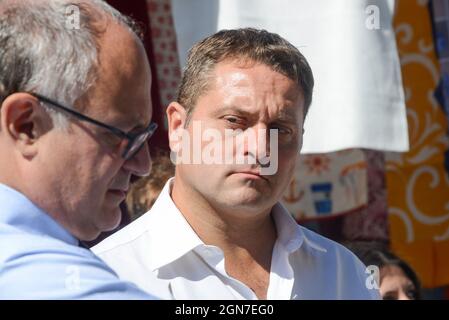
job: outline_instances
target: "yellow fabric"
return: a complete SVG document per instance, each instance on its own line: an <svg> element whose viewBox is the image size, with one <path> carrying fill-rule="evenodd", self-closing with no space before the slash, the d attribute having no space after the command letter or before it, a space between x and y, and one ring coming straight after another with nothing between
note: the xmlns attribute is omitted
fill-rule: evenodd
<svg viewBox="0 0 449 320"><path fill-rule="evenodd" d="M424 286L431 287L449 284L449 180L443 164L444 152L448 149L447 130L447 119L441 108L432 97L440 76L438 61L434 51L430 15L425 1L413 1L399 0L394 23L401 64L406 99L411 150L407 153L399 154L387 154L387 183L389 212L390 234L393 251L410 263L417 272Z"/></svg>

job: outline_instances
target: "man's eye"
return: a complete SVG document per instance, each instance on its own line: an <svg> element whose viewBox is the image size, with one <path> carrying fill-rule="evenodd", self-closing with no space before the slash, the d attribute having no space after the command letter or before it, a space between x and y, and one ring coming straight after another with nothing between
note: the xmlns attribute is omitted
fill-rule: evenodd
<svg viewBox="0 0 449 320"><path fill-rule="evenodd" d="M272 125L270 128L270 130L273 129L277 130L279 134L291 134L292 132L293 131L289 128L283 126L277 125Z"/></svg>
<svg viewBox="0 0 449 320"><path fill-rule="evenodd" d="M232 128L241 127L245 124L245 121L242 119L238 117L234 116L226 116L222 118L225 120L226 124Z"/></svg>
<svg viewBox="0 0 449 320"><path fill-rule="evenodd" d="M230 117L225 117L225 119L227 122L234 123L238 123L238 121L239 119L235 117L229 116Z"/></svg>

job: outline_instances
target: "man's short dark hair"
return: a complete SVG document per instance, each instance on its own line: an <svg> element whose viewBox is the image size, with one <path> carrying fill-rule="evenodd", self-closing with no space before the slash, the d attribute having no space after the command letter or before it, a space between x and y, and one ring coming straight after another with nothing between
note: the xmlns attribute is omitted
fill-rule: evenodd
<svg viewBox="0 0 449 320"><path fill-rule="evenodd" d="M178 94L178 101L187 111L188 119L198 99L209 87L209 77L216 64L225 60L237 60L245 62L255 62L264 64L270 67L275 71L280 73L297 82L303 93L305 101L304 110L305 115L311 103L314 80L311 68L305 58L297 48L277 34L251 28L243 28L232 30L222 30L206 38L191 48L187 60Z"/></svg>

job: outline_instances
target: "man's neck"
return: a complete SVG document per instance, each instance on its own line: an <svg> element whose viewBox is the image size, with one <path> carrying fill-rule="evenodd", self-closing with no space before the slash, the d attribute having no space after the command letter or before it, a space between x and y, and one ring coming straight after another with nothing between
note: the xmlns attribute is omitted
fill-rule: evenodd
<svg viewBox="0 0 449 320"><path fill-rule="evenodd" d="M266 298L266 292L268 285L272 254L277 235L275 224L271 216L271 209L261 212L250 217L246 214L233 211L231 215L223 210L218 210L196 191L186 186L180 181L175 179L171 195L173 201L196 233L205 244L216 246L223 250L225 258L225 267L228 274L248 285L256 294L260 298Z"/></svg>
<svg viewBox="0 0 449 320"><path fill-rule="evenodd" d="M171 193L171 196L175 204L197 234L206 244L215 245L223 249L226 247L243 247L248 249L262 247L266 248L267 242L275 242L276 238L276 230L274 222L271 216L271 208L263 211L250 217L244 212L240 213L234 209L230 209L230 213L222 208L216 208L195 190L187 186L179 179L175 179Z"/></svg>

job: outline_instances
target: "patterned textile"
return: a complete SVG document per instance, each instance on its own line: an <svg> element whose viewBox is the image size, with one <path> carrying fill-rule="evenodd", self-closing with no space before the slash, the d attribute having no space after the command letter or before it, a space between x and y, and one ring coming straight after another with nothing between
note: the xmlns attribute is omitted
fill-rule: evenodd
<svg viewBox="0 0 449 320"><path fill-rule="evenodd" d="M399 0L398 5L395 26L405 88L411 148L408 153L386 153L387 167L387 182L391 244L394 251L410 263L417 272L426 288L449 284L449 179L444 167L444 154L448 148L447 123L443 110L436 101L433 94L440 78L438 63L433 46L431 24L427 1L411 1Z"/></svg>
<svg viewBox="0 0 449 320"><path fill-rule="evenodd" d="M441 75L442 80L441 85L442 96L441 103L444 108L447 116L449 113L449 2L446 0L433 0L431 3L433 17L433 21L436 51L439 57Z"/></svg>
<svg viewBox="0 0 449 320"><path fill-rule="evenodd" d="M292 211L299 223L318 232L323 235L336 241L373 240L387 242L389 238L385 181L385 166L383 153L373 150L356 149L328 154L321 154L320 157L324 157L333 161L325 161L327 172L323 172L322 177L317 178L315 174L301 176L303 189L311 188L316 182L333 176L331 172L338 173L338 167L343 163L352 170L342 170L341 178L336 180L335 186L341 190L337 191L332 190L327 199L330 204L326 207L330 210L325 214L320 214L313 216L304 214L299 216L299 211ZM303 198L294 205L300 206L310 201L320 202L324 198L311 197L311 192L304 192ZM293 190L292 184L284 196L284 204L285 204ZM307 166L310 160L304 160L304 155L298 166ZM359 196L359 206L354 200ZM307 195L311 199L304 199Z"/></svg>
<svg viewBox="0 0 449 320"><path fill-rule="evenodd" d="M367 188L367 167L364 153L359 149L352 149L333 153L301 155L297 164L297 169L289 187L283 197L283 202L297 220L302 220L323 218L327 218L333 215L347 213L358 208L366 206L368 201Z"/></svg>
<svg viewBox="0 0 449 320"><path fill-rule="evenodd" d="M170 0L147 0L148 14L149 14L152 34L151 38L154 50L154 61L157 71L157 78L159 86L162 109L164 116L165 128L166 124L165 110L169 103L176 99L177 89L180 81L181 73L178 58L176 39L171 9L171 5Z"/></svg>
<svg viewBox="0 0 449 320"><path fill-rule="evenodd" d="M430 2L433 24L434 36L434 40L440 64L441 79L435 94L436 98L446 114L447 119L449 122L449 1L445 0L434 0ZM445 153L445 167L447 172L449 172L449 149Z"/></svg>
<svg viewBox="0 0 449 320"><path fill-rule="evenodd" d="M345 216L342 225L342 234L344 240L373 240L387 242L389 238L387 207L387 196L385 172L385 165L384 156L382 152L371 150L363 150L366 160L367 165L368 195L368 202L367 206L356 211L353 214Z"/></svg>
<svg viewBox="0 0 449 320"><path fill-rule="evenodd" d="M153 44L152 37L150 18L148 14L148 9L147 0L135 0L131 1L115 0L107 0L108 3L124 14L131 17L142 27L143 35L143 42L150 64L153 79L151 91L153 108L153 117L152 121L156 122L159 126L149 143L151 150L159 148L167 149L168 145L167 132L164 128L165 108L162 107L159 85L157 74L155 59L155 49Z"/></svg>

